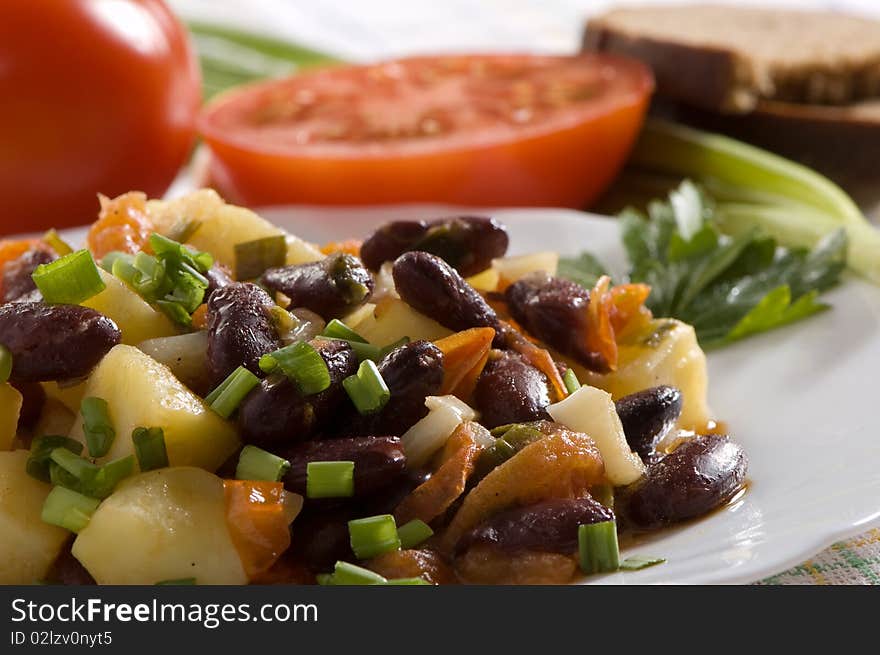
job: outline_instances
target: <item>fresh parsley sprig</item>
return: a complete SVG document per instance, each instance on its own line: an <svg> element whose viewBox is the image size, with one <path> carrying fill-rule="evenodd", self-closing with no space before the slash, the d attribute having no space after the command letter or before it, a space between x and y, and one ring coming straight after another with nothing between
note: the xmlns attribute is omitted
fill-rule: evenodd
<svg viewBox="0 0 880 655"><path fill-rule="evenodd" d="M646 304L655 315L675 317L693 325L701 344L706 348L722 346L745 337L786 325L827 309L828 305L818 300L818 295L837 283L847 261L847 235L842 229L828 235L812 250L780 247L776 241L755 229L733 236L724 235L717 227L712 200L692 182L685 181L664 200L651 202L646 213L630 209L620 215L621 237L630 267L629 281L646 283L653 288ZM560 260L559 274L589 287L604 271L599 261L587 252L576 257Z"/></svg>

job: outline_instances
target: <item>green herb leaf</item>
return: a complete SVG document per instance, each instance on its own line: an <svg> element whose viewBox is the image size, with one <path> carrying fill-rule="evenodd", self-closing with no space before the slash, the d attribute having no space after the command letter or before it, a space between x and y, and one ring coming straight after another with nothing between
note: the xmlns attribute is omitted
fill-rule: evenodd
<svg viewBox="0 0 880 655"><path fill-rule="evenodd" d="M575 257L565 258L560 258L557 271L558 276L574 281L589 289L594 286L600 277L607 274L606 269L599 259L590 253L585 252Z"/></svg>
<svg viewBox="0 0 880 655"><path fill-rule="evenodd" d="M636 571L666 562L666 558L639 555L635 555L622 560L619 564L619 569L626 571Z"/></svg>
<svg viewBox="0 0 880 655"><path fill-rule="evenodd" d="M717 219L718 205L698 187L686 181L664 201L652 201L648 207L648 216L632 208L620 214L621 238L630 263L629 279L650 285L652 289L646 304L656 316L678 318L694 326L703 347L717 347L803 319L829 307L817 300L819 294L837 283L847 263L848 238L843 228L829 233L810 251L804 248L782 248L755 225L750 225L731 236L721 233ZM575 261L589 261L588 257L581 256Z"/></svg>

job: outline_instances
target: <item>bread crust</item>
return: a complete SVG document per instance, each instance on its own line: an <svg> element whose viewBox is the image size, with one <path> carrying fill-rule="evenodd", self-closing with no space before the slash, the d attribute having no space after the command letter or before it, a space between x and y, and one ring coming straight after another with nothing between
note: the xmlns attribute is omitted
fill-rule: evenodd
<svg viewBox="0 0 880 655"><path fill-rule="evenodd" d="M781 100L797 103L840 105L880 96L880 23L838 13L791 11L701 5L697 7L636 8L613 10L589 20L583 35L582 50L616 53L641 59L654 69L659 95L694 106L730 113L745 113L753 110L761 100Z"/></svg>
<svg viewBox="0 0 880 655"><path fill-rule="evenodd" d="M647 63L653 70L659 94L697 106L733 112L746 112L754 108L758 99L749 65L734 52L721 48L705 47L697 48L690 45L631 35L606 24L601 18L590 20L583 36L582 50L588 52L604 52L633 57Z"/></svg>

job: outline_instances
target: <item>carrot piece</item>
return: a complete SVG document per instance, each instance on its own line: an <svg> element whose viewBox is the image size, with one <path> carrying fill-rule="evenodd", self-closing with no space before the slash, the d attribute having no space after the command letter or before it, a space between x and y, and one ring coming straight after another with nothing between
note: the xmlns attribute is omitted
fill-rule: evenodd
<svg viewBox="0 0 880 655"><path fill-rule="evenodd" d="M100 195L101 209L97 221L91 226L87 238L87 244L95 259L100 259L113 250L133 254L145 249L150 235L155 229L146 212L146 195L140 192L129 192L112 199Z"/></svg>
<svg viewBox="0 0 880 655"><path fill-rule="evenodd" d="M504 332L505 342L509 348L523 356L527 362L540 371L546 376L558 400L565 398L568 394L562 377L551 354L545 349L540 347L534 343L524 334L515 328L510 323L502 321L502 325L506 328Z"/></svg>
<svg viewBox="0 0 880 655"><path fill-rule="evenodd" d="M497 512L516 505L527 505L553 498L575 498L594 485L604 483L604 463L595 442L588 436L559 426L554 432L526 446L515 455L494 469L469 492L440 539L441 548L449 553L453 552L459 540L466 532Z"/></svg>
<svg viewBox="0 0 880 655"><path fill-rule="evenodd" d="M607 372L614 371L617 367L618 351L614 328L611 319L612 310L614 306L612 296L609 291L610 281L609 276L602 276L590 292L590 301L588 309L588 326L586 337L588 350L599 354L607 366Z"/></svg>
<svg viewBox="0 0 880 655"><path fill-rule="evenodd" d="M610 315L611 324L617 336L632 324L641 323L651 319L652 313L643 305L651 292L651 286L644 284L635 283L631 284L618 285L610 289L612 307Z"/></svg>
<svg viewBox="0 0 880 655"><path fill-rule="evenodd" d="M486 364L496 330L489 327L467 329L434 342L443 354L444 378L440 393L441 395L452 394L466 401L473 392L478 378Z"/></svg>
<svg viewBox="0 0 880 655"><path fill-rule="evenodd" d="M192 324L194 329L199 330L205 329L207 326L207 304L203 303L192 313Z"/></svg>
<svg viewBox="0 0 880 655"><path fill-rule="evenodd" d="M429 522L441 514L464 492L468 478L473 472L476 460L481 450L474 431L486 429L478 424L470 422L460 424L448 439L439 458L440 466L429 479L410 493L395 510L395 517L399 526L413 519Z"/></svg>
<svg viewBox="0 0 880 655"><path fill-rule="evenodd" d="M331 241L324 244L320 247L320 251L324 254L328 255L339 252L348 254L359 257L362 244L362 240L352 239L341 241Z"/></svg>
<svg viewBox="0 0 880 655"><path fill-rule="evenodd" d="M6 263L17 259L30 250L36 248L45 247L45 245L41 240L35 239L19 239L15 240L9 239L4 239L0 241L0 269Z"/></svg>
<svg viewBox="0 0 880 655"><path fill-rule="evenodd" d="M281 482L233 480L224 480L226 507L226 519L232 540L248 576L252 578L269 570L277 560L290 546L289 524L298 512L302 504L302 497L285 492Z"/></svg>

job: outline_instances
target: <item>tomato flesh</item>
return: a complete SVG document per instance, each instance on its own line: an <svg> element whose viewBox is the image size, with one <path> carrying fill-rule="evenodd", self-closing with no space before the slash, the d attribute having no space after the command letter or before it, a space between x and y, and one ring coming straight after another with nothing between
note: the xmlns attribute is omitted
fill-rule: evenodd
<svg viewBox="0 0 880 655"><path fill-rule="evenodd" d="M163 194L188 156L195 136L195 120L201 101L200 73L185 30L161 0L69 0L35 3L31 0L2 0L0 8L0 234L38 230L93 222L98 211L98 192L112 197L136 188L152 196Z"/></svg>
<svg viewBox="0 0 880 655"><path fill-rule="evenodd" d="M296 77L253 85L221 96L203 111L199 127L212 152L210 171L214 183L234 201L252 205L306 203L343 205L406 202L437 202L474 205L530 205L585 206L603 190L619 170L641 126L653 83L650 73L640 62L602 55L567 57L527 55L473 55L414 58L372 65L329 69Z"/></svg>

